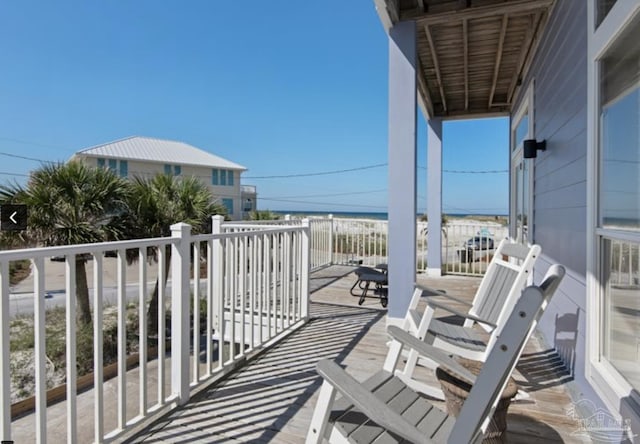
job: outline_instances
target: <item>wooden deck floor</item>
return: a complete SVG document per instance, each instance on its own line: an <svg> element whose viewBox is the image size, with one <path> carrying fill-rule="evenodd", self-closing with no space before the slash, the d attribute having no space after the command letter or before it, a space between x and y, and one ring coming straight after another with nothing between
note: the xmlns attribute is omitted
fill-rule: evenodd
<svg viewBox="0 0 640 444"><path fill-rule="evenodd" d="M386 353L385 314L378 301L369 298L360 308L348 292L355 278L347 267L332 267L311 276L312 300L311 321L305 326L222 382L200 393L185 406L163 418L129 441L149 443L198 442L255 442L296 443L303 442L316 401L321 381L315 371L316 361L325 358L333 359L345 367L357 379L361 380L381 368ZM515 380L531 394L531 400L512 404L509 411L507 441L517 443L570 442L590 442L575 434L579 425L567 415L566 411L572 404L562 385L571 378L559 363L554 352L540 347L540 341L533 337L519 364ZM473 278L444 277L426 280L424 284L471 299L480 280ZM423 378L433 377L424 369Z"/></svg>

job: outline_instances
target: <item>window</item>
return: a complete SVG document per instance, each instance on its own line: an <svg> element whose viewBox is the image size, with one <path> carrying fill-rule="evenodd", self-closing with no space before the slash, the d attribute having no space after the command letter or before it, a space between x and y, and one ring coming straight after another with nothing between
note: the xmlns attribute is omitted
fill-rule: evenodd
<svg viewBox="0 0 640 444"><path fill-rule="evenodd" d="M164 167L164 174L177 176L181 175L181 166L179 165L175 165L165 164Z"/></svg>
<svg viewBox="0 0 640 444"><path fill-rule="evenodd" d="M636 2L591 0L589 14L598 27L589 33L589 59L588 86L590 94L588 105L588 162L587 179L589 188L587 231L589 235L587 242L587 375L596 390L614 411L618 411L628 397L640 403L640 289L640 48L637 43L640 38L640 4Z"/></svg>
<svg viewBox="0 0 640 444"><path fill-rule="evenodd" d="M97 168L103 168L107 167L113 172L120 175L122 177L127 177L128 173L128 165L126 160L110 159L101 158L97 158Z"/></svg>
<svg viewBox="0 0 640 444"><path fill-rule="evenodd" d="M234 186L234 171L232 170L216 169L212 169L212 185L227 186Z"/></svg>
<svg viewBox="0 0 640 444"><path fill-rule="evenodd" d="M119 169L119 173L121 177L127 177L128 175L128 162L125 160L120 160Z"/></svg>
<svg viewBox="0 0 640 444"><path fill-rule="evenodd" d="M640 338L636 335L640 328L640 267L639 263L640 247L640 47L637 43L640 32L640 16L615 42L600 61L599 152L599 211L598 224L600 235L601 255L600 272L603 290L602 343L601 354L636 390L640 390ZM629 233L621 236L620 231Z"/></svg>
<svg viewBox="0 0 640 444"><path fill-rule="evenodd" d="M229 215L232 215L234 211L233 210L233 199L229 198L225 198L221 200L223 201L222 202L225 207L226 208Z"/></svg>
<svg viewBox="0 0 640 444"><path fill-rule="evenodd" d="M640 275L640 243L622 241L603 237L602 241L603 297L604 301L602 355L627 381L636 390L640 390L640 338L637 334L640 330L640 284L638 280Z"/></svg>

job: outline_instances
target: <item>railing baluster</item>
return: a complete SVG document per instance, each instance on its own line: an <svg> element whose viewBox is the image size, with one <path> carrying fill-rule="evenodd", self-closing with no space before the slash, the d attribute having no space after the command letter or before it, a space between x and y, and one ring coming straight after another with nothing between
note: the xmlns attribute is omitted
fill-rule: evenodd
<svg viewBox="0 0 640 444"><path fill-rule="evenodd" d="M2 440L11 441L11 404L10 375L10 301L9 278L9 265L8 261L0 261L0 288L1 296L0 319L0 338L2 358L0 365L0 374L2 389L0 392L0 416Z"/></svg>
<svg viewBox="0 0 640 444"><path fill-rule="evenodd" d="M302 234L301 256L302 270L300 279L302 283L301 292L301 301L302 305L301 314L302 318L306 321L309 317L309 273L310 269L309 262L309 239L310 229L308 219L304 219L302 222Z"/></svg>
<svg viewBox="0 0 640 444"><path fill-rule="evenodd" d="M146 416L147 410L147 365L148 357L147 324L147 312L146 308L147 290L147 253L146 248L139 248L139 299L138 303L139 321L139 406L140 416Z"/></svg>
<svg viewBox="0 0 640 444"><path fill-rule="evenodd" d="M199 242L194 242L192 249L193 249L193 330L193 377L192 382L197 383L200 378L199 358L200 348L200 267L200 246Z"/></svg>
<svg viewBox="0 0 640 444"><path fill-rule="evenodd" d="M127 307L126 300L126 251L121 249L117 253L117 260L116 264L117 272L117 342L118 368L118 414L118 428L123 431L126 426L126 372L127 368L126 363L126 311Z"/></svg>
<svg viewBox="0 0 640 444"><path fill-rule="evenodd" d="M76 401L77 391L76 326L76 256L73 254L68 254L65 259L66 295L66 367L67 421L67 442L71 444L76 441L77 429L77 408Z"/></svg>
<svg viewBox="0 0 640 444"><path fill-rule="evenodd" d="M263 341L263 332L265 316L264 309L264 298L267 293L266 262L266 243L267 235L265 234L257 238L260 239L260 247L258 255L259 261L258 265L259 279L258 283L259 287L258 302L258 342L260 345Z"/></svg>
<svg viewBox="0 0 640 444"><path fill-rule="evenodd" d="M211 375L213 368L213 343L212 336L214 329L214 307L213 300L214 296L213 289L213 241L208 239L207 244L207 305L206 303L207 311L206 330L205 334L206 346L206 352L207 356L206 361L207 375Z"/></svg>
<svg viewBox="0 0 640 444"><path fill-rule="evenodd" d="M237 254L237 238L230 239L230 248L228 248L228 252L229 258L226 269L226 273L228 280L228 289L230 322L229 320L230 326L229 330L230 334L230 362L233 362L235 358L236 328L236 310L237 292L236 294L237 264L236 258Z"/></svg>
<svg viewBox="0 0 640 444"><path fill-rule="evenodd" d="M213 358L213 345L211 336L214 328L218 336L218 364L217 369L222 370L224 363L223 355L224 345L224 267L224 240L219 237L222 232L222 223L224 218L218 215L212 217L212 234L217 237L212 240L211 245L211 257L209 262L210 286L212 293L210 299L212 313L213 317L212 319L213 329L208 331L208 341L211 345L211 361Z"/></svg>
<svg viewBox="0 0 640 444"><path fill-rule="evenodd" d="M94 441L98 443L103 441L104 431L104 398L103 383L104 379L103 372L103 258L102 253L95 253L93 260L93 301L94 317L93 326L94 332L93 336L94 344L94 427Z"/></svg>
<svg viewBox="0 0 640 444"><path fill-rule="evenodd" d="M246 237L244 236L240 238L237 238L238 256L238 287L240 298L239 302L240 306L239 314L240 320L240 356L244 356L245 345L246 343L245 333L246 329L246 320L245 316L246 308L246 286L247 266L246 243Z"/></svg>
<svg viewBox="0 0 640 444"><path fill-rule="evenodd" d="M291 238L292 234L291 232L287 232L284 237L284 241L285 245L283 257L284 267L283 289L284 299L284 309L285 311L284 316L286 319L287 327L291 322L290 314L291 306L290 308L291 285L291 259L292 249Z"/></svg>
<svg viewBox="0 0 640 444"><path fill-rule="evenodd" d="M45 444L47 439L46 432L46 392L47 388L46 377L46 332L45 297L45 275L44 262L43 258L37 258L32 261L33 265L34 281L34 342L35 364L36 392L36 442Z"/></svg>
<svg viewBox="0 0 640 444"><path fill-rule="evenodd" d="M165 271L167 258L166 257L166 246L163 244L157 247L157 254L158 260L157 264L158 302L158 327L157 331L158 365L158 404L162 406L165 402L165 364L165 360L166 348L165 344L166 338L165 333L166 323L165 319L166 314L165 309Z"/></svg>

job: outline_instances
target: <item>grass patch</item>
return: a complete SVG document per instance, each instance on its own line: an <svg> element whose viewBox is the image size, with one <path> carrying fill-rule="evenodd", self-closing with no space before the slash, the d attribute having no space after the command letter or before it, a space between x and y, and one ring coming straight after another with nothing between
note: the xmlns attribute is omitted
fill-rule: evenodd
<svg viewBox="0 0 640 444"><path fill-rule="evenodd" d="M10 261L9 265L10 285L16 285L30 275L31 271L30 269L31 263L29 260L21 260L17 261Z"/></svg>

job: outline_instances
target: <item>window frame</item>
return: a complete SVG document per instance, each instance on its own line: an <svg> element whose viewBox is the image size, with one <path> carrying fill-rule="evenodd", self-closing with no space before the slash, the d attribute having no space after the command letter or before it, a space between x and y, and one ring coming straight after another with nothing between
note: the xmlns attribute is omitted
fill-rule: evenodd
<svg viewBox="0 0 640 444"><path fill-rule="evenodd" d="M528 128L527 135L524 140L535 137L534 129L535 107L534 99L535 85L535 79L532 79L517 109L516 113L512 116L510 124L510 154L509 201L510 205L509 218L509 229L510 235L513 239L517 239L517 210L516 206L517 200L517 173L513 167L521 162L528 162L529 172L529 178L527 201L527 241L530 245L533 241L533 216L534 172L534 163L533 159L524 159L522 142L516 146L515 134L520 123L526 114L528 121Z"/></svg>
<svg viewBox="0 0 640 444"><path fill-rule="evenodd" d="M640 395L610 362L603 357L603 350L605 303L604 294L603 245L604 239L639 242L640 234L609 228L602 228L600 224L600 176L601 172L600 159L600 80L601 75L600 62L627 27L640 11L640 2L633 0L618 0L600 23L596 23L598 1L588 0L588 20L587 101L587 269L586 275L587 297L585 375L598 395L602 398L612 412L618 415L624 398L631 397L636 403L640 403Z"/></svg>

